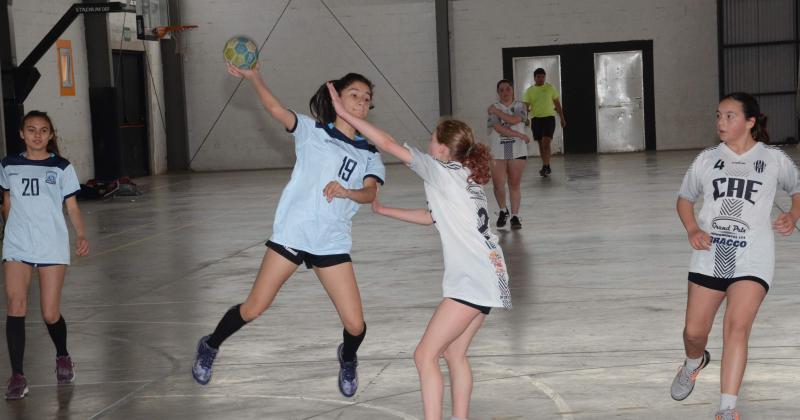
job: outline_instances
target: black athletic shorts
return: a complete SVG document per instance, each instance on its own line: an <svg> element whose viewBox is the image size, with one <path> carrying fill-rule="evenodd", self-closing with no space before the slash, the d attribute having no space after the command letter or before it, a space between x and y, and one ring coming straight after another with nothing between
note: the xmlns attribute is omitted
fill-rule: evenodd
<svg viewBox="0 0 800 420"><path fill-rule="evenodd" d="M23 263L30 266L34 268L38 268L49 267L59 265L64 265L66 264L44 263L36 263L23 260L9 259L3 259L3 262L16 262Z"/></svg>
<svg viewBox="0 0 800 420"><path fill-rule="evenodd" d="M456 302L460 303L478 310L482 313L486 315L490 314L491 308L492 307L489 307L478 305L459 299L453 298L448 298Z"/></svg>
<svg viewBox="0 0 800 420"><path fill-rule="evenodd" d="M531 123L532 130L534 139L538 141L545 137L552 139L555 129L555 118L553 115L548 117L536 118L537 117L532 118Z"/></svg>
<svg viewBox="0 0 800 420"><path fill-rule="evenodd" d="M527 156L521 156L519 157L515 158L518 160L527 160Z"/></svg>
<svg viewBox="0 0 800 420"><path fill-rule="evenodd" d="M731 278L722 278L705 275L693 272L688 273L688 281L713 290L726 291L729 286L735 282L744 280L753 281L760 284L768 293L769 289L769 285L763 279L753 276L746 276Z"/></svg>
<svg viewBox="0 0 800 420"><path fill-rule="evenodd" d="M346 262L352 262L350 255L345 254L317 255L295 249L269 241L265 244L268 248L273 250L296 265L305 263L306 267L310 269L314 267L322 268L334 266Z"/></svg>

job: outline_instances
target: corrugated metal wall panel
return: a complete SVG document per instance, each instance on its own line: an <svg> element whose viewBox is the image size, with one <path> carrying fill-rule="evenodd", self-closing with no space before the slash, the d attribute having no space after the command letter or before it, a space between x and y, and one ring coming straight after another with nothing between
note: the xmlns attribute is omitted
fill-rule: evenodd
<svg viewBox="0 0 800 420"><path fill-rule="evenodd" d="M757 96L763 112L769 117L768 129L774 142L782 143L791 138L798 139L798 117L800 113L800 95L798 91L798 43L797 26L800 21L800 5L795 4L796 0L721 0L722 24L721 36L723 84L723 94L738 91L748 92ZM727 47L725 45L767 43L790 42L786 44L772 45L756 45L744 47Z"/></svg>
<svg viewBox="0 0 800 420"><path fill-rule="evenodd" d="M777 95L775 96L763 96L758 98L762 113L768 116L767 130L773 143L783 143L790 137L797 138L797 132L798 128L796 115L794 111L795 107L795 99L794 95Z"/></svg>
<svg viewBox="0 0 800 420"><path fill-rule="evenodd" d="M794 30L794 18L793 13L795 0L723 0L723 20L724 26L723 44L734 44L793 40L795 35Z"/></svg>
<svg viewBox="0 0 800 420"><path fill-rule="evenodd" d="M725 93L738 91L751 92L759 92L758 80L759 54L758 47L748 47L746 48L729 48L724 50L725 80Z"/></svg>

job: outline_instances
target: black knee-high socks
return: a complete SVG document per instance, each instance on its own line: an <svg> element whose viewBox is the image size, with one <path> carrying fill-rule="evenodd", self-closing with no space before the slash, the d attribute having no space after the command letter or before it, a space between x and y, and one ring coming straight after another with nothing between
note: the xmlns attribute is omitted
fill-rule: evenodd
<svg viewBox="0 0 800 420"><path fill-rule="evenodd" d="M8 315L6 323L6 335L12 370L12 373L17 374L24 374L23 369L23 363L25 344L25 316L19 317Z"/></svg>
<svg viewBox="0 0 800 420"><path fill-rule="evenodd" d="M62 315L59 320L52 324L46 324L50 336L56 348L57 357L69 355L67 351L67 332L66 323Z"/></svg>
<svg viewBox="0 0 800 420"><path fill-rule="evenodd" d="M342 359L347 362L353 361L356 357L356 353L360 345L364 339L367 328L365 323L364 328L361 334L357 336L352 335L345 329L343 329L343 342L344 344L342 348Z"/></svg>
<svg viewBox="0 0 800 420"><path fill-rule="evenodd" d="M240 309L241 303L230 308L219 322L216 328L207 341L207 344L213 348L218 349L225 340L236 332L247 323L242 317L240 313Z"/></svg>

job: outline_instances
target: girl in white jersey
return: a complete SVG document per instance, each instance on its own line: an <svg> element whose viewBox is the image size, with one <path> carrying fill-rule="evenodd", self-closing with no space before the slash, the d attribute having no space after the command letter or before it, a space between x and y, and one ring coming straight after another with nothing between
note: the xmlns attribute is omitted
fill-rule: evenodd
<svg viewBox="0 0 800 420"><path fill-rule="evenodd" d="M490 130L489 139L493 160L492 176L494 195L500 209L496 224L498 228L504 227L508 219L512 229L520 229L522 225L519 216L521 197L521 181L527 158L527 145L531 139L524 133L525 123L527 119L527 108L524 103L515 100L512 82L506 79L502 79L497 84L496 88L499 101L489 106L487 124ZM506 183L510 197L510 211L506 204Z"/></svg>
<svg viewBox="0 0 800 420"><path fill-rule="evenodd" d="M507 273L502 251L489 227L486 196L481 186L489 181L491 156L486 145L476 143L472 131L465 123L455 120L445 120L439 123L430 140L428 154L409 146L401 146L388 134L350 112L345 103L334 99L334 105L339 116L363 133L379 148L403 161L424 180L428 208L406 209L384 207L375 199L372 209L379 214L417 224L428 225L435 224L442 240L445 269L443 284L444 298L436 310L415 352L414 357L420 378L425 420L439 420L442 416L443 381L438 361L443 354L449 366L453 419L467 419L472 388L472 373L466 354L469 344L492 307L511 307Z"/></svg>
<svg viewBox="0 0 800 420"><path fill-rule="evenodd" d="M677 211L687 232L690 245L694 248L690 266L684 340L686 359L672 383L671 394L675 400L684 400L691 392L700 370L708 364L711 355L705 349L716 313L723 300L727 298L723 329L723 352L721 366L721 401L716 420L740 420L735 407L746 364L749 335L758 310L771 285L774 268L774 245L773 230L783 235L791 235L800 216L800 183L795 163L780 149L767 146L766 119L754 97L744 93L734 93L722 98L717 111L717 130L722 143L704 151L697 157L684 178L677 202ZM792 197L792 206L788 212L781 214L770 224L770 215L776 192L780 188ZM704 203L696 220L694 213L694 203L702 197Z"/></svg>
<svg viewBox="0 0 800 420"><path fill-rule="evenodd" d="M336 116L326 85L322 85L309 102L313 118L288 110L276 99L261 78L258 65L254 70L242 70L228 64L228 72L237 77L243 77L250 81L268 113L294 135L297 159L289 182L282 193L273 225L273 235L267 243L267 250L251 291L244 303L232 307L222 318L213 333L200 339L192 372L195 380L204 386L211 379L213 363L222 342L267 309L282 286L302 263L313 269L332 301L344 326L342 344L336 349L339 362L339 391L348 398L355 394L358 385L356 352L366 333L361 300L349 252L351 248L351 219L361 204L372 202L377 192L377 183L383 183L385 170L377 150L360 137L352 126ZM367 116L371 103L373 84L363 76L351 73L335 82L335 96L341 97L347 109L363 118Z"/></svg>
<svg viewBox="0 0 800 420"><path fill-rule="evenodd" d="M80 186L73 166L59 155L54 127L48 114L38 111L30 111L22 120L20 134L25 144L25 152L4 157L0 171L0 187L3 191L3 218L5 222L3 246L4 273L7 304L6 334L12 370L5 399L23 399L29 390L23 369L23 358L25 346L25 321L28 291L33 271L36 267L39 273L41 312L56 349L56 375L58 384L69 384L74 378L73 364L67 349L67 333L66 324L60 312L60 299L67 266L70 262L69 237L63 211L65 206L76 233L76 256L88 255L88 243L84 234L84 227L75 195L79 192Z"/></svg>

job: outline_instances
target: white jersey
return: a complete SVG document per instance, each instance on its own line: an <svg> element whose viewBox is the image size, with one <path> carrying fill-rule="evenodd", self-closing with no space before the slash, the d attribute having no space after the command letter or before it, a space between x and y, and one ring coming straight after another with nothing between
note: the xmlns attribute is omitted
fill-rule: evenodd
<svg viewBox="0 0 800 420"><path fill-rule="evenodd" d="M415 148L405 145L413 153L409 167L423 179L429 209L441 239L444 257L443 297L460 299L479 306L511 308L509 281L502 250L489 227L489 217L485 192L480 185L467 180L470 171L457 162L441 162Z"/></svg>
<svg viewBox="0 0 800 420"><path fill-rule="evenodd" d="M53 155L45 160L29 160L22 154L5 157L0 163L0 187L10 193L10 214L6 222L2 253L4 259L41 264L70 264L69 237L64 215L63 204L65 199L80 192L80 185L74 168L66 159Z"/></svg>
<svg viewBox="0 0 800 420"><path fill-rule="evenodd" d="M678 195L694 203L702 194L704 202L698 216L699 227L711 236L711 251L693 250L690 266L690 272L721 278L756 277L771 286L774 269L774 240L770 214L778 187L791 195L800 193L800 184L796 165L781 149L759 143L744 154L738 156L724 143L703 151L696 159L685 175L680 191Z"/></svg>
<svg viewBox="0 0 800 420"><path fill-rule="evenodd" d="M519 123L512 125L504 121L494 114L488 116L487 125L489 129L489 141L492 155L494 159L500 159L509 160L528 156L527 144L520 137L508 137L497 132L493 127L497 124L524 134L525 122L527 119L527 110L525 104L519 101L513 101L510 106L506 106L499 102L494 103L493 106L507 114L522 117Z"/></svg>

